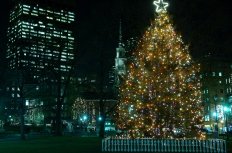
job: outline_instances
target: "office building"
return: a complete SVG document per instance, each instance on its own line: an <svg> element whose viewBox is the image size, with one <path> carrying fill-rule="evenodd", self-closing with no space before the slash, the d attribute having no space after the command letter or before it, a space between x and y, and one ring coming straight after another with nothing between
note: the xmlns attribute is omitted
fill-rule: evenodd
<svg viewBox="0 0 232 153"><path fill-rule="evenodd" d="M37 96L42 94L42 90L46 91L49 89L54 89L49 96L55 100L57 96L58 82L60 80L65 80L65 78L69 73L74 63L74 57L76 52L75 25L75 1L73 0L12 0L9 16L9 22L7 34L8 41L7 42L7 47L6 58L8 62L8 66L11 71L16 71L15 80L8 84L9 91L12 91L12 99L17 102L22 96L14 93L12 89L17 89L22 92L25 104L24 104L28 111L25 114L25 120L40 120L43 116L42 111L34 109L33 110L34 115L30 115L33 107L43 105L44 102ZM53 82L53 84L45 84L48 82ZM15 107L17 110L17 103ZM30 95L35 90L32 95Z"/></svg>
<svg viewBox="0 0 232 153"><path fill-rule="evenodd" d="M200 61L201 63L201 71L202 93L202 98L204 109L204 118L205 126L208 130L213 131L217 131L220 133L226 132L227 128L230 129L231 120L230 122L231 115L232 93L232 62L227 60L220 59L218 58L206 57Z"/></svg>
<svg viewBox="0 0 232 153"><path fill-rule="evenodd" d="M43 70L51 69L54 71L61 71L63 75L70 70L74 59L75 49L75 41L74 30L75 16L74 9L71 3L66 3L65 1L53 0L14 0L13 3L12 8L10 12L8 32L7 33L8 38L7 49L7 53L6 57L8 60L10 69L19 69L27 71L27 76L30 75L34 79L39 78Z"/></svg>

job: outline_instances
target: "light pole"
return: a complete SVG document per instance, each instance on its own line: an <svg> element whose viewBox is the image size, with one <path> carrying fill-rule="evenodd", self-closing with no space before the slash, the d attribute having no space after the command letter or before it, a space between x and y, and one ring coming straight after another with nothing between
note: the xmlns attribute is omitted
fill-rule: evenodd
<svg viewBox="0 0 232 153"><path fill-rule="evenodd" d="M215 120L216 122L214 130L214 137L217 138L219 137L219 133L218 124L218 119L217 106L217 102L218 98L216 94L214 97L214 105L215 109L214 107L215 111Z"/></svg>
<svg viewBox="0 0 232 153"><path fill-rule="evenodd" d="M229 108L226 106L223 107L223 108L225 119L226 124L225 122L226 132L226 139L228 139L228 118L227 113L229 112Z"/></svg>

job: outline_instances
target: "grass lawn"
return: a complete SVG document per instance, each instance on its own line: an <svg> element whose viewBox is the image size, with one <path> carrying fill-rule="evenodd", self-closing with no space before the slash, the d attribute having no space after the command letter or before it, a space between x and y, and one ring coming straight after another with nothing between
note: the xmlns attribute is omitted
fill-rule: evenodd
<svg viewBox="0 0 232 153"><path fill-rule="evenodd" d="M80 137L64 136L62 137L47 137L34 139L23 141L4 141L0 142L0 152L3 153L101 153L101 140L100 138L92 137ZM227 142L227 153L228 153L232 152L232 141L230 140L228 141Z"/></svg>
<svg viewBox="0 0 232 153"><path fill-rule="evenodd" d="M79 137L71 137L64 136L66 137L49 137L23 141L12 141L0 142L0 152L3 153L100 153L101 151L101 141L99 138Z"/></svg>

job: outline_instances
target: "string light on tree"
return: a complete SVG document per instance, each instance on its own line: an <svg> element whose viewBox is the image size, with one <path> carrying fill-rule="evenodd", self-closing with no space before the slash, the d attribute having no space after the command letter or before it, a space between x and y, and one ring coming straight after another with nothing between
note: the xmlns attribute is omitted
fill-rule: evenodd
<svg viewBox="0 0 232 153"><path fill-rule="evenodd" d="M116 119L118 128L129 134L129 137L136 138L141 137L170 138L178 137L176 131L182 131L182 137L191 138L205 138L200 129L203 125L202 109L201 104L200 79L199 75L200 65L192 60L189 51L188 46L184 44L180 35L175 32L174 28L166 9L168 5L161 0L154 2L154 4L159 7L157 9L158 15L152 22L150 27L146 31L140 41L134 53L132 62L128 66L128 71L124 81L120 87L120 100L117 108Z"/></svg>
<svg viewBox="0 0 232 153"><path fill-rule="evenodd" d="M163 2L163 0L157 0L159 1L154 1L153 4L156 5L156 12L158 13L162 11L166 11L166 8L170 5L166 2Z"/></svg>

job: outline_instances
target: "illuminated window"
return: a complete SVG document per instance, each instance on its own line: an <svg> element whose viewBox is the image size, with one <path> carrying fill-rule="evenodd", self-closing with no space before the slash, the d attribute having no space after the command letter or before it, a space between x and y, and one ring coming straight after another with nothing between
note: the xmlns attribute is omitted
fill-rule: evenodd
<svg viewBox="0 0 232 153"><path fill-rule="evenodd" d="M215 76L217 74L214 72L212 72L212 76Z"/></svg>
<svg viewBox="0 0 232 153"><path fill-rule="evenodd" d="M53 17L46 16L48 17L45 18L53 20Z"/></svg>
<svg viewBox="0 0 232 153"><path fill-rule="evenodd" d="M72 12L68 12L69 15L73 15L74 17L74 13Z"/></svg>
<svg viewBox="0 0 232 153"><path fill-rule="evenodd" d="M24 8L30 8L30 6L28 5L23 5ZM20 5L20 7L21 7L21 6Z"/></svg>
<svg viewBox="0 0 232 153"><path fill-rule="evenodd" d="M42 31L39 31L39 35L40 34L44 35L46 33Z"/></svg>
<svg viewBox="0 0 232 153"><path fill-rule="evenodd" d="M73 40L75 39L72 37L68 37L68 39Z"/></svg>
<svg viewBox="0 0 232 153"><path fill-rule="evenodd" d="M39 12L36 10L31 11L36 14Z"/></svg>
<svg viewBox="0 0 232 153"><path fill-rule="evenodd" d="M46 11L44 9L40 8L39 7L39 11Z"/></svg>
<svg viewBox="0 0 232 153"><path fill-rule="evenodd" d="M70 21L74 21L74 19L73 18L69 18Z"/></svg>
<svg viewBox="0 0 232 153"><path fill-rule="evenodd" d="M222 72L219 72L219 76L222 76Z"/></svg>
<svg viewBox="0 0 232 153"><path fill-rule="evenodd" d="M54 14L59 15L60 15L60 12L54 12Z"/></svg>
<svg viewBox="0 0 232 153"><path fill-rule="evenodd" d="M70 18L74 18L74 15L70 15L69 13L68 17Z"/></svg>
<svg viewBox="0 0 232 153"><path fill-rule="evenodd" d="M28 14L30 13L24 10L23 13L24 14Z"/></svg>
<svg viewBox="0 0 232 153"><path fill-rule="evenodd" d="M38 14L32 13L31 14L31 15L36 16L38 16Z"/></svg>
<svg viewBox="0 0 232 153"><path fill-rule="evenodd" d="M209 115L205 115L205 121L210 121Z"/></svg>
<svg viewBox="0 0 232 153"><path fill-rule="evenodd" d="M29 100L26 100L25 105L28 106L29 106Z"/></svg>

